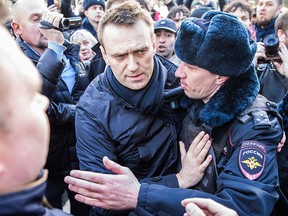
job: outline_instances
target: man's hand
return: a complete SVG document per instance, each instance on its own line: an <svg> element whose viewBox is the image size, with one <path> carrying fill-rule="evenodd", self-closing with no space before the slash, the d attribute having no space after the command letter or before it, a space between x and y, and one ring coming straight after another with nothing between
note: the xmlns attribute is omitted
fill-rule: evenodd
<svg viewBox="0 0 288 216"><path fill-rule="evenodd" d="M181 204L186 208L186 212L183 216L203 216L207 215L212 216L237 216L238 214L233 210L229 208L228 208L221 204L214 201L214 200L206 198L190 198L182 201Z"/></svg>
<svg viewBox="0 0 288 216"><path fill-rule="evenodd" d="M209 139L209 135L202 131L195 138L189 148L187 152L187 154L184 145L184 143L180 141L180 150L181 154L182 168L178 174L176 174L180 188L188 188L195 185L201 180L203 176L205 171L212 159L212 155L208 155L207 159L206 156L211 146L211 142Z"/></svg>
<svg viewBox="0 0 288 216"><path fill-rule="evenodd" d="M284 45L286 44L280 43L279 49L278 53L282 61L282 63L281 64L277 62L274 62L274 64L276 67L277 71L285 77L287 78L288 76L288 50L286 46Z"/></svg>
<svg viewBox="0 0 288 216"><path fill-rule="evenodd" d="M77 193L76 197L74 198L80 202L90 205L106 209L117 210L131 209L136 208L137 204L138 195L140 188L140 184L136 178L130 170L126 167L121 166L105 157L103 159L103 163L105 167L115 173L117 175L111 174L107 174L95 173L86 171L74 170L70 172L70 176L65 176L65 182L69 184L69 189Z"/></svg>
<svg viewBox="0 0 288 216"><path fill-rule="evenodd" d="M277 152L281 152L283 146L284 146L286 139L285 131L284 133L283 131L283 135L281 140L277 147Z"/></svg>
<svg viewBox="0 0 288 216"><path fill-rule="evenodd" d="M257 51L254 57L253 62L254 66L258 65L258 59L261 58L265 58L263 59L267 58L266 54L265 53L265 46L263 42L257 42Z"/></svg>
<svg viewBox="0 0 288 216"><path fill-rule="evenodd" d="M48 40L49 41L54 42L60 45L63 45L64 43L64 37L61 31L53 29L54 28L49 29L39 28L41 32ZM63 18L63 15L56 12L46 12L48 13L44 13L42 17L42 20L50 23L54 26L57 27L59 27L60 20Z"/></svg>

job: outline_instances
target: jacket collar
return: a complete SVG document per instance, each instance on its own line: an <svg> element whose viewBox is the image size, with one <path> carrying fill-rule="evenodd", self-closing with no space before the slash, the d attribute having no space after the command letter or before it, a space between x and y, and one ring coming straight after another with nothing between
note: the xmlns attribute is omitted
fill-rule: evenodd
<svg viewBox="0 0 288 216"><path fill-rule="evenodd" d="M208 102L200 112L200 120L208 125L214 127L221 126L226 123L230 121L237 115L247 108L256 97L259 91L260 87L256 73L252 64L247 72L242 74L237 77L231 77Z"/></svg>
<svg viewBox="0 0 288 216"><path fill-rule="evenodd" d="M45 215L45 207L41 203L46 187L46 180L48 175L48 171L46 170L41 173L39 178L35 181L29 184L17 189L9 194L0 195L0 203L1 215Z"/></svg>

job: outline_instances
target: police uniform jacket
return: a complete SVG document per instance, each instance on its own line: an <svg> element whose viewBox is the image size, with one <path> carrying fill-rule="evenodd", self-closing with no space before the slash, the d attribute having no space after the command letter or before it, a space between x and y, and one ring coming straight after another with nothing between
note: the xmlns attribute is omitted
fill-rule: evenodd
<svg viewBox="0 0 288 216"><path fill-rule="evenodd" d="M189 113L185 118L182 133L182 138L186 144L193 139L193 128L206 131L212 139L213 151L210 152L214 159L211 165L218 171L218 175L214 172L213 177L214 181L208 183L208 187L215 183L215 188L208 188L208 190L200 190L199 184L205 182L206 174L196 188L188 189L170 188L154 184L142 184L140 189L137 207L133 215L184 215L185 209L181 205L181 201L186 198L197 197L210 198L224 205L233 209L240 215L246 216L249 215L257 216L270 215L279 196L278 195L274 186L278 184L278 171L276 157L276 152L277 146L281 139L283 133L276 109L276 105L268 101L262 96L256 96L259 89L255 73L252 80L244 73L235 79L230 78L206 104L200 101L195 101L189 109ZM223 147L219 148L220 143L217 137L218 131L227 137ZM222 129L225 128L229 132L223 133ZM227 127L231 123L230 127Z"/></svg>

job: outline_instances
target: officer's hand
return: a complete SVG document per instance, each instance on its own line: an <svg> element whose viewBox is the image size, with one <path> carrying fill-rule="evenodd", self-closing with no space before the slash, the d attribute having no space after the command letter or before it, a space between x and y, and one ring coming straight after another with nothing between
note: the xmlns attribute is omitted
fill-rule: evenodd
<svg viewBox="0 0 288 216"><path fill-rule="evenodd" d="M287 78L288 76L288 51L286 46L284 45L286 44L280 43L279 49L278 53L282 61L282 63L281 64L277 62L274 62L274 66L275 65L278 72Z"/></svg>
<svg viewBox="0 0 288 216"><path fill-rule="evenodd" d="M209 155L206 159L206 156L208 152L211 145L211 141L209 139L209 135L202 131L195 137L186 154L186 152L185 147L183 142L179 141L180 147L182 167L182 168L178 174L176 174L180 188L188 188L195 185L201 180L203 176L205 171L212 159L212 155Z"/></svg>
<svg viewBox="0 0 288 216"><path fill-rule="evenodd" d="M64 37L61 31L53 29L54 28L48 29L40 28L41 33L49 40L47 41L51 41L61 45L65 44L64 43ZM46 21L52 24L53 26L58 27L59 27L60 20L63 18L63 14L60 14L56 12L48 12L43 14L42 19L44 21Z"/></svg>
<svg viewBox="0 0 288 216"><path fill-rule="evenodd" d="M267 58L267 57L265 53L265 47L263 42L257 42L257 50L255 55L253 61L254 66L258 65L258 59L261 58Z"/></svg>

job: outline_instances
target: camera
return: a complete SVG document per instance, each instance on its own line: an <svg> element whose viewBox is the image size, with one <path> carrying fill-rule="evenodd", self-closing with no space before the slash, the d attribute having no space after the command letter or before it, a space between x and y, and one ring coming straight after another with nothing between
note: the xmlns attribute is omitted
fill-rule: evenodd
<svg viewBox="0 0 288 216"><path fill-rule="evenodd" d="M61 19L59 24L59 28L62 29L66 30L73 29L81 27L82 23L82 21L81 17L71 17L67 18L63 18Z"/></svg>
<svg viewBox="0 0 288 216"><path fill-rule="evenodd" d="M62 18L59 23L59 27L53 26L52 23L42 20L40 22L39 27L45 29L51 29L51 28L55 29L59 31L66 31L70 29L80 28L82 24L82 18L80 17L71 17L67 18Z"/></svg>
<svg viewBox="0 0 288 216"><path fill-rule="evenodd" d="M258 64L268 63L272 61L275 61L281 63L282 61L279 55L278 56L279 44L279 40L277 36L278 35L272 34L268 34L263 40L263 41L265 48L265 53L267 57L268 58L259 58L258 60Z"/></svg>

